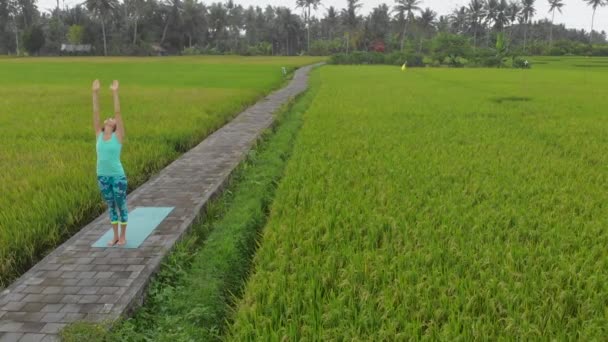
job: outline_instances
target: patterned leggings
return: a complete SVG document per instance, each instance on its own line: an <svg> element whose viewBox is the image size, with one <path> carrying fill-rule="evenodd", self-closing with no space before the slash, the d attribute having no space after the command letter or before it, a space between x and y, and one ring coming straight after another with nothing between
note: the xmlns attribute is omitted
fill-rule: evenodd
<svg viewBox="0 0 608 342"><path fill-rule="evenodd" d="M116 224L120 223L126 225L128 221L128 213L126 196L127 190L127 178L124 176L117 177L107 176L98 176L98 184L102 194L103 199L105 200L108 206L110 215L111 223ZM118 218L120 213L120 219Z"/></svg>

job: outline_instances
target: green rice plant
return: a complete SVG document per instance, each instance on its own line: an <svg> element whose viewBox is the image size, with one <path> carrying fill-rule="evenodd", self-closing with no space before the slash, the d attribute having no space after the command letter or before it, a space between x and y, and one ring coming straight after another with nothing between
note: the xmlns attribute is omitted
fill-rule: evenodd
<svg viewBox="0 0 608 342"><path fill-rule="evenodd" d="M123 161L129 180L129 188L133 189L229 120L242 109L285 82L281 67L293 68L320 60L311 58L186 57L186 58L7 58L0 61L0 166L0 289L102 211L103 205L97 189L95 173L95 138L92 132L90 82L98 77L105 86L113 79L120 79L122 86L121 94L127 134L123 156ZM108 90L102 93L102 115L111 117L111 102Z"/></svg>
<svg viewBox="0 0 608 342"><path fill-rule="evenodd" d="M608 333L608 229L608 182L606 145L608 72L600 68L585 72L569 65L579 63L565 58L562 68L550 63L527 70L464 69L413 69L403 73L397 67L327 66L320 70L321 84L308 112L277 194L254 261L254 271L239 302L228 340L245 341L562 340L603 340Z"/></svg>

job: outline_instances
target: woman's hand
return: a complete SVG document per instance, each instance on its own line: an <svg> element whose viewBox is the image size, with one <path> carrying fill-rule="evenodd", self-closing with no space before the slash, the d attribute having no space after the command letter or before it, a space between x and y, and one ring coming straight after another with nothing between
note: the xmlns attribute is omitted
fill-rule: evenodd
<svg viewBox="0 0 608 342"><path fill-rule="evenodd" d="M100 81L97 79L93 81L92 87L92 91L96 93L98 93L100 89Z"/></svg>
<svg viewBox="0 0 608 342"><path fill-rule="evenodd" d="M119 89L119 82L116 80L115 79L110 87L111 90L115 93L117 93Z"/></svg>

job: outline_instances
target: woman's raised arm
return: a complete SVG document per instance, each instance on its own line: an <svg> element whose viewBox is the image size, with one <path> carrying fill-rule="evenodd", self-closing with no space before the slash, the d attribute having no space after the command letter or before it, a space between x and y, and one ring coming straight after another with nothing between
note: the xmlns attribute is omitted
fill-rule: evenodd
<svg viewBox="0 0 608 342"><path fill-rule="evenodd" d="M113 94L114 110L115 117L116 123L116 133L118 138L122 143L125 133L123 121L121 113L120 103L119 96L119 82L116 80L114 80L110 88Z"/></svg>
<svg viewBox="0 0 608 342"><path fill-rule="evenodd" d="M93 124L96 136L98 136L102 129L100 121L100 117L99 96L100 83L97 79L93 82L92 86L92 90L93 112Z"/></svg>

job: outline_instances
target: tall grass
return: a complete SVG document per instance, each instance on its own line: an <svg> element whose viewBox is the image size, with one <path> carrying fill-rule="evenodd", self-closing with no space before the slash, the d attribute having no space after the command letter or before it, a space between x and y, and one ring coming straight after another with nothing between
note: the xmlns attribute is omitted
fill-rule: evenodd
<svg viewBox="0 0 608 342"><path fill-rule="evenodd" d="M403 73L392 67L324 67L321 72L321 87L310 108L274 202L271 216L254 261L255 271L238 306L229 341L332 341L471 340L603 340L608 333L608 279L607 224L608 183L606 146L608 73L602 70L584 73L573 68L536 67L531 70L413 70Z"/></svg>
<svg viewBox="0 0 608 342"><path fill-rule="evenodd" d="M90 84L93 79L100 78L106 86L114 78L122 81L121 95L127 134L123 158L131 189L143 183L147 178L225 123L244 107L284 83L280 67L293 68L313 61L308 58L232 58L223 59L213 58L108 58L82 58L4 59L0 61L0 146L0 195L0 289L39 259L48 250L53 248L102 211L102 203L95 180L95 140L92 130ZM108 91L103 91L102 116L111 116L112 105Z"/></svg>

